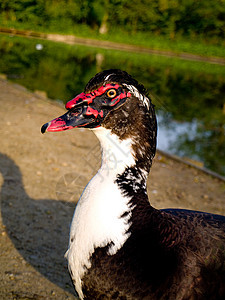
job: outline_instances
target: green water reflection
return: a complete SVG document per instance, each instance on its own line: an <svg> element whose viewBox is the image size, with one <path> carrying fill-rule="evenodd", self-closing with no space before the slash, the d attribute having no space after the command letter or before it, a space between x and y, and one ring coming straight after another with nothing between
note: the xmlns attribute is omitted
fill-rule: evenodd
<svg viewBox="0 0 225 300"><path fill-rule="evenodd" d="M157 111L160 116L159 129L160 135L159 148L179 155L197 159L203 162L206 167L221 174L225 174L225 157L224 153L225 139L224 133L225 129L225 67L206 63L185 61L173 58L169 58L144 54L138 54L92 48L81 46L71 46L57 43L14 37L0 36L0 73L7 74L8 78L33 90L45 90L49 98L67 101L82 91L85 85L92 76L103 69L116 68L121 68L132 74L138 81L142 82L152 94ZM170 140L167 136L174 137Z"/></svg>

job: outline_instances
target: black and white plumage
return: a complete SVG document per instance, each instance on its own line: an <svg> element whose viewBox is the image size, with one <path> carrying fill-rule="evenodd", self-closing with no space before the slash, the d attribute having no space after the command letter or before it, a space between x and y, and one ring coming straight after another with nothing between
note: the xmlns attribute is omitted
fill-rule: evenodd
<svg viewBox="0 0 225 300"><path fill-rule="evenodd" d="M68 113L42 126L42 132L66 130L76 127L83 127L92 129L100 141L102 149L102 166L86 187L77 205L71 226L69 246L67 253L68 265L72 280L80 299L225 299L225 217L206 213L186 210L173 209L157 210L150 205L147 194L146 185L147 177L155 154L157 125L153 106L143 86L124 71L116 70L108 70L97 74L86 86L85 91L67 103Z"/></svg>

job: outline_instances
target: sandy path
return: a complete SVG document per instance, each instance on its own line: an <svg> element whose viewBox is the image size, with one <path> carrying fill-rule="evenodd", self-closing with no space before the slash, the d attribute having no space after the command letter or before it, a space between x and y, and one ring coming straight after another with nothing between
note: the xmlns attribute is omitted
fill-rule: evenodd
<svg viewBox="0 0 225 300"><path fill-rule="evenodd" d="M75 205L81 191L100 165L100 151L98 143L94 135L87 130L74 130L52 134L41 135L40 128L42 124L63 113L64 108L41 98L21 87L0 79L0 129L1 133L0 150L0 184L1 188L0 253L0 299L75 299L73 289L68 275L66 261L63 257L67 247L69 228ZM149 192L152 204L157 207L180 207L218 213L225 214L225 201L224 182L221 181L183 164L158 155L154 163L148 183Z"/></svg>

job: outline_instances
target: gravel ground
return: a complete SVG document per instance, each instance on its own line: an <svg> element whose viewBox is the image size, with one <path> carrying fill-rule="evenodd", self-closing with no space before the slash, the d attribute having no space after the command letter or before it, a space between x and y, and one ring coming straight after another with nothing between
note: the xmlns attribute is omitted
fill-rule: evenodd
<svg viewBox="0 0 225 300"><path fill-rule="evenodd" d="M0 155L1 216L0 221L0 299L76 299L74 293L67 270L67 265L64 255L67 248L69 228L75 205L83 188L94 174L100 165L100 150L97 139L90 131L80 129L63 132L41 135L40 130L41 125L64 112L64 108L49 100L42 98L40 93L31 93L22 87L0 79L0 128L1 132ZM154 162L148 182L148 190L152 205L158 208L175 207L193 209L216 213L225 214L225 183L200 171L162 155L158 154Z"/></svg>

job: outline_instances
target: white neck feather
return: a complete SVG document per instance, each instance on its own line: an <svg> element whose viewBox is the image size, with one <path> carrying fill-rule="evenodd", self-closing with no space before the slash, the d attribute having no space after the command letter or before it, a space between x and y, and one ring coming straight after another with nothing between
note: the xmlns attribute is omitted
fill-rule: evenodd
<svg viewBox="0 0 225 300"><path fill-rule="evenodd" d="M100 142L102 150L102 163L100 171L107 171L109 175L121 174L127 166L131 166L135 164L135 162L132 147L132 140L130 139L120 140L118 136L114 134L112 134L110 130L104 128L104 127L100 127L93 130L93 131L98 138Z"/></svg>
<svg viewBox="0 0 225 300"><path fill-rule="evenodd" d="M71 226L69 248L66 254L72 278L74 282L77 291L81 299L83 299L82 286L82 279L87 269L91 267L90 258L96 247L103 247L111 243L111 245L108 250L108 255L114 255L123 245L130 235L127 232L129 228L128 222L132 208L128 204L130 200L128 197L124 196L115 182L117 175L123 173L127 166L133 166L135 162L132 149L132 139L121 140L109 130L101 127L93 130L100 141L102 148L102 166L86 187L77 205ZM125 218L120 218L125 212L128 212Z"/></svg>

